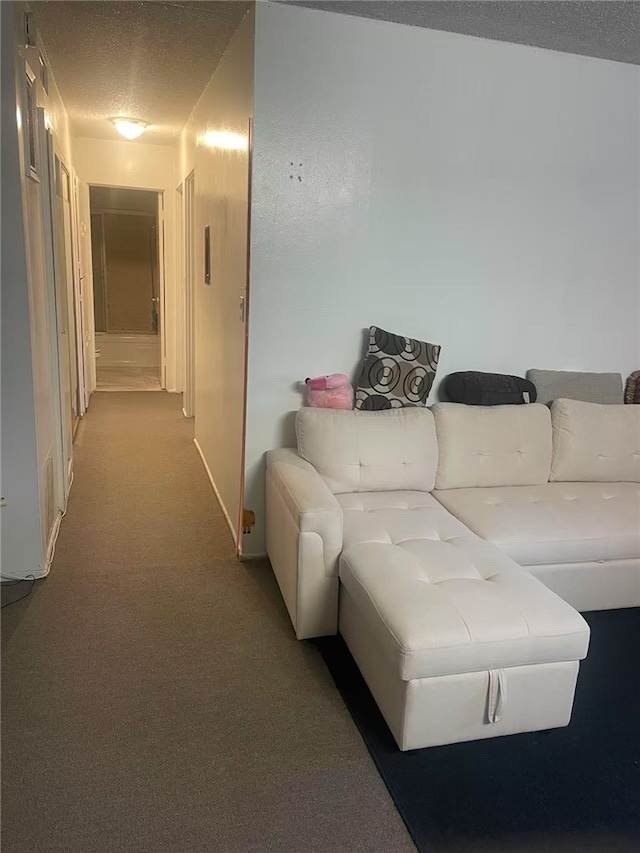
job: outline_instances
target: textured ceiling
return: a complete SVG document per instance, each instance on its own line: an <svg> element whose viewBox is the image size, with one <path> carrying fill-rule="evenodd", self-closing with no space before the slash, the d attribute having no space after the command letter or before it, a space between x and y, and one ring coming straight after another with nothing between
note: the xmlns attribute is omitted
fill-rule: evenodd
<svg viewBox="0 0 640 853"><path fill-rule="evenodd" d="M111 139L122 139L108 119L119 115L146 120L150 126L140 140L147 143L168 144L175 142L250 4L239 0L228 2L133 2L53 2L42 0L31 5L50 66L77 135Z"/></svg>
<svg viewBox="0 0 640 853"><path fill-rule="evenodd" d="M525 44L570 53L636 64L640 64L640 3L629 0L625 2L589 0L585 2L556 2L552 0L514 0L510 2L441 0L434 2L414 0L285 0L292 4L382 20L465 34L508 42Z"/></svg>
<svg viewBox="0 0 640 853"><path fill-rule="evenodd" d="M170 0L66 2L43 0L31 3L52 71L78 136L121 139L108 119L119 114L148 121L150 126L141 141L163 144L175 142L235 31L251 4L242 0L174 2ZM556 2L552 0L517 0L513 2L393 0L287 0L293 4L367 17L632 63L640 65L640 3L590 0L583 2Z"/></svg>

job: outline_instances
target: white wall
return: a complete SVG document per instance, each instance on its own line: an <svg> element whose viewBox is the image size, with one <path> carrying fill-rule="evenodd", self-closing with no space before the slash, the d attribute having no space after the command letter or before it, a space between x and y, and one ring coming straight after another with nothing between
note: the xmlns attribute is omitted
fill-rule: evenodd
<svg viewBox="0 0 640 853"><path fill-rule="evenodd" d="M73 140L75 169L81 180L90 184L164 191L165 213L165 282L166 386L168 391L182 391L178 384L176 339L178 318L177 307L175 221L176 213L177 161L178 152L176 147L145 144L140 141L117 141L87 138L79 138ZM89 265L86 271L91 275Z"/></svg>
<svg viewBox="0 0 640 853"><path fill-rule="evenodd" d="M57 399L57 368L52 358L56 346L53 287L47 264L50 237L47 231L48 199L43 151L38 151L38 181L26 177L25 146L26 108L24 86L26 60L35 76L35 93L38 107L44 108L58 151L68 157L70 136L67 116L54 80L50 77L48 96L39 79L39 56L37 48L24 48L23 17L26 5L21 2L2 5L2 438L2 495L8 503L2 510L2 572L16 577L41 576L48 571L47 556L63 506L61 477L65 476L56 454L60 427Z"/></svg>
<svg viewBox="0 0 640 853"><path fill-rule="evenodd" d="M2 425L1 438L0 491L8 504L0 510L0 568L3 575L22 577L29 573L40 573L43 560L33 367L32 363L29 297L21 179L22 173L21 139L16 122L16 90L20 68L17 44L20 32L20 21L13 5L3 3L0 7L1 67L2 252L1 257L1 411Z"/></svg>
<svg viewBox="0 0 640 853"><path fill-rule="evenodd" d="M233 531L237 535L241 492L243 415L244 411L245 326L240 313L240 299L245 296L248 230L248 128L253 109L254 12L250 11L240 26L196 106L181 137L180 182L194 169L195 193L195 393L195 437ZM209 224L211 231L211 286L204 284L204 229Z"/></svg>
<svg viewBox="0 0 640 853"><path fill-rule="evenodd" d="M259 524L244 546L255 554L263 550L263 455L269 448L293 442L292 413L303 401L295 386L303 377L339 371L353 374L362 355L363 330L371 324L442 345L438 379L453 371L473 369L523 374L529 367L629 372L639 365L639 69L633 66L282 5L258 3L256 23L255 108L246 506L255 509Z"/></svg>

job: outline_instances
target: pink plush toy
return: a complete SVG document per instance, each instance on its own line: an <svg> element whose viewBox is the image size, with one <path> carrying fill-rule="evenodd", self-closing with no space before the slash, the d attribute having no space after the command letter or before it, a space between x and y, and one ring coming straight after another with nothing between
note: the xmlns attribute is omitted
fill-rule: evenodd
<svg viewBox="0 0 640 853"><path fill-rule="evenodd" d="M333 374L325 376L305 379L308 390L307 402L310 407L341 409L352 409L354 394L353 389L345 374Z"/></svg>

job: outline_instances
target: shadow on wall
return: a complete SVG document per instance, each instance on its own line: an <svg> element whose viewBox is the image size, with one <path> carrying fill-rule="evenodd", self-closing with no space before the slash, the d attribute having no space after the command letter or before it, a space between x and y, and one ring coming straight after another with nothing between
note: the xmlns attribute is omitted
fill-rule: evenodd
<svg viewBox="0 0 640 853"><path fill-rule="evenodd" d="M296 411L291 411L284 414L280 420L278 428L279 438L279 447L295 447L297 443L296 438L295 427Z"/></svg>
<svg viewBox="0 0 640 853"><path fill-rule="evenodd" d="M369 328L363 328L361 332L362 346L361 344L362 357L350 372L345 365L332 365L326 368L324 372L316 375L327 375L333 372L343 373L350 377L350 382L355 390L361 375L368 351L370 332ZM282 442L279 446L296 446L295 425L295 418L296 412L292 411L283 416L279 430L279 435ZM307 406L307 389L305 378L301 378L290 386L291 390L300 394L300 408Z"/></svg>
<svg viewBox="0 0 640 853"><path fill-rule="evenodd" d="M370 328L363 328L361 331L362 344L361 348L362 356L360 360L357 364L352 375L351 380L354 390L356 389L362 373L368 352L370 340Z"/></svg>

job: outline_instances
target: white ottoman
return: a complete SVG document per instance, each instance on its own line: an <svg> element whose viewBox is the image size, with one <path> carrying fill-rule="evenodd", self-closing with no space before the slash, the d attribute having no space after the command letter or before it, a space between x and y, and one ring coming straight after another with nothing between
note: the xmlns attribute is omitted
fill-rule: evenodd
<svg viewBox="0 0 640 853"><path fill-rule="evenodd" d="M587 654L590 629L579 613L492 545L470 533L460 523L443 538L438 533L439 524L415 524L403 511L366 506L368 496L344 496L345 525L351 529L353 543L344 550L340 562L339 628L400 748L406 750L564 726L570 721L579 662ZM431 507L416 506L412 517L428 512L436 516ZM370 533L363 542L357 532L365 522ZM404 536L393 535L393 527L404 529ZM375 527L377 541L370 541Z"/></svg>

